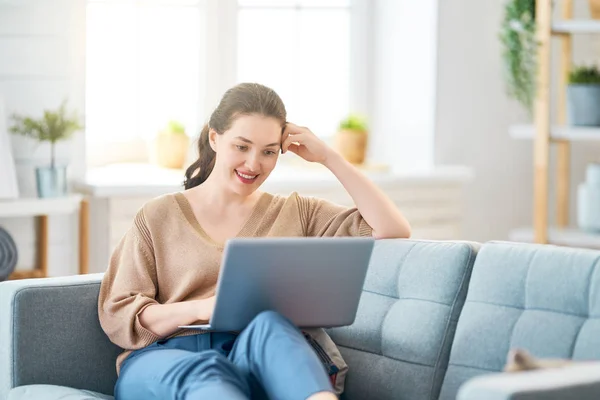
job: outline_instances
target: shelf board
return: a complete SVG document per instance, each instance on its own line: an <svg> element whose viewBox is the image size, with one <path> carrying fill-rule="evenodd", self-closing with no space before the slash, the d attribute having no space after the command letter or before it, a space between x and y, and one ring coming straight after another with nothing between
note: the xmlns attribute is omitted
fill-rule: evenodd
<svg viewBox="0 0 600 400"><path fill-rule="evenodd" d="M581 141L600 141L600 127L580 127L561 125L555 125L551 127L551 139L556 140ZM535 133L535 129L534 125L514 125L509 128L509 133L512 138L519 139L533 140Z"/></svg>
<svg viewBox="0 0 600 400"><path fill-rule="evenodd" d="M42 278L46 277L41 270L37 269L33 269L35 270L16 270L9 276L8 280L30 279L31 278Z"/></svg>
<svg viewBox="0 0 600 400"><path fill-rule="evenodd" d="M576 228L566 228L562 229L558 228L550 228L548 232L548 240L549 244L561 246L574 247L593 249L600 249L600 233L596 234L580 230ZM534 243L534 234L532 228L521 228L510 231L509 240L515 242L519 242Z"/></svg>
<svg viewBox="0 0 600 400"><path fill-rule="evenodd" d="M20 198L8 200L0 199L0 217L14 217L33 216L44 215L69 214L74 212L79 209L82 198L82 196L74 194L65 197L55 198Z"/></svg>
<svg viewBox="0 0 600 400"><path fill-rule="evenodd" d="M586 19L582 19L578 20L573 20L555 21L552 25L552 32L556 34L600 34L600 20Z"/></svg>

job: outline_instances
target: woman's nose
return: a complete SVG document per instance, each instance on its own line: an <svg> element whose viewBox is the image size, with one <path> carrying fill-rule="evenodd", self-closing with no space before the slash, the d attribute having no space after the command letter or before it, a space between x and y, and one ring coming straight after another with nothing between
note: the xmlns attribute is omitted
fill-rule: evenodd
<svg viewBox="0 0 600 400"><path fill-rule="evenodd" d="M258 156L254 155L249 155L246 161L246 165L250 170L254 172L259 170L260 163L259 162Z"/></svg>

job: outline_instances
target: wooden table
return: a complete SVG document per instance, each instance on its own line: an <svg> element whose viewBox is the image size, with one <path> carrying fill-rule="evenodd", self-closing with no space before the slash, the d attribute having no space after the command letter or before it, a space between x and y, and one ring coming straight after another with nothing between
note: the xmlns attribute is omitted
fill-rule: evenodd
<svg viewBox="0 0 600 400"><path fill-rule="evenodd" d="M48 276L48 215L54 215L79 213L79 274L87 274L89 270L89 202L83 195L73 194L65 197L55 198L20 198L12 200L0 200L0 218L15 217L36 217L38 222L37 231L38 238L37 243L37 268L30 270L24 270L14 271L8 279L39 278Z"/></svg>

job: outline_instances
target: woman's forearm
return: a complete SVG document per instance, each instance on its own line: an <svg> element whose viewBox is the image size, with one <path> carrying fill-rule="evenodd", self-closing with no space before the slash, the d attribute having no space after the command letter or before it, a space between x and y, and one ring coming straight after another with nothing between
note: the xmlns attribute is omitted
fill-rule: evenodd
<svg viewBox="0 0 600 400"><path fill-rule="evenodd" d="M335 151L331 152L323 163L338 179L352 198L357 208L365 220L373 229L373 235L378 238L406 238L410 237L411 231L410 224L385 193L356 168Z"/></svg>
<svg viewBox="0 0 600 400"><path fill-rule="evenodd" d="M209 320L212 309L209 310L210 304L208 300L196 300L166 304L156 304L146 307L138 317L142 326L161 338L167 337L179 329L178 326L192 324L198 322L205 323Z"/></svg>

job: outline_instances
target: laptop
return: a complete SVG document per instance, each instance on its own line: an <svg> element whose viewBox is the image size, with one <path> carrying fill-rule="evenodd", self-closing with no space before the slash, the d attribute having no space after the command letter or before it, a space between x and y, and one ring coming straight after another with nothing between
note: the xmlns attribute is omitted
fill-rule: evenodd
<svg viewBox="0 0 600 400"><path fill-rule="evenodd" d="M351 325L355 319L374 244L373 237L337 237L315 238L234 238L227 242L224 251L221 271L217 283L215 308L208 324L178 326L183 328L213 331L241 331L262 311L275 310L300 328L322 327L326 328Z"/></svg>

